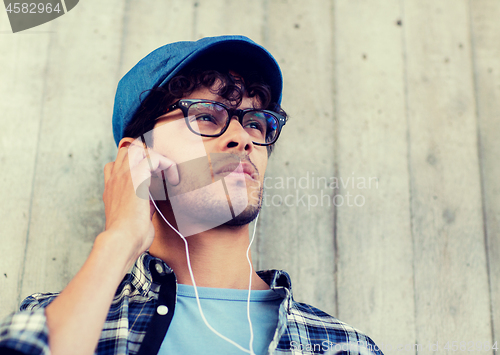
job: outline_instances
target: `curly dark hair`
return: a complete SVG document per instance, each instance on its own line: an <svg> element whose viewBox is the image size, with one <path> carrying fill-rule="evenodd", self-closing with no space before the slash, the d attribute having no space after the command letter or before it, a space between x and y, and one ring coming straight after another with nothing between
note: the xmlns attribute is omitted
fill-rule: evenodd
<svg viewBox="0 0 500 355"><path fill-rule="evenodd" d="M271 89L256 72L251 72L234 74L228 68L207 69L195 68L183 71L170 80L165 86L154 88L143 93L148 95L141 101L141 105L124 132L124 137L138 138L143 134L153 129L157 118L165 114L170 105L201 87L207 87L213 93L225 99L234 107L239 106L245 94L251 97L257 97L260 104L259 108L269 110L280 114L286 118L288 116L278 103L272 101ZM273 145L267 147L269 156L273 149Z"/></svg>

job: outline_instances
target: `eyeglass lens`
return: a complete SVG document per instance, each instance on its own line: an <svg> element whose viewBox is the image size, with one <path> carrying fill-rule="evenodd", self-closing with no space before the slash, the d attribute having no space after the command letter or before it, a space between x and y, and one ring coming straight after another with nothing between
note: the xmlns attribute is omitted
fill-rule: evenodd
<svg viewBox="0 0 500 355"><path fill-rule="evenodd" d="M193 103L188 110L188 121L192 129L196 132L204 135L213 136L217 136L225 128L229 114L226 108L215 103L199 102L201 103ZM258 143L266 143L274 141L278 131L279 124L277 118L268 113L257 110L246 112L244 115L241 124L245 130L252 138L253 142Z"/></svg>

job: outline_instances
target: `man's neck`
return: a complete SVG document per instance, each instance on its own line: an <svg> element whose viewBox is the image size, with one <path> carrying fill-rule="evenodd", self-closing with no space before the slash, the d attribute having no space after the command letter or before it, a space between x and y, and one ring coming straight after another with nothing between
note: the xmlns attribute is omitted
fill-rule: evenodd
<svg viewBox="0 0 500 355"><path fill-rule="evenodd" d="M190 262L197 286L206 287L240 289L248 289L250 268L246 256L249 240L249 230L248 225L238 227L222 226L185 238L188 243ZM155 227L155 238L149 250L152 255L165 261L175 272L178 283L192 285L191 278L189 272L184 241L167 225L159 215L155 214L153 218L153 223ZM252 277L252 289L257 290L270 288L253 270Z"/></svg>

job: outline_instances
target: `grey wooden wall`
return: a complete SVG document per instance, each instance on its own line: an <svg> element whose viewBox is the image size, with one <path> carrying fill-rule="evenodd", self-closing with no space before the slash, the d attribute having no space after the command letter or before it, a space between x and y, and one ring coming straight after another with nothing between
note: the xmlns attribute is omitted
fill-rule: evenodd
<svg viewBox="0 0 500 355"><path fill-rule="evenodd" d="M439 354L447 341L500 342L500 168L497 160L500 153L500 2L496 0L240 0L170 0L150 2L135 0L82 0L74 10L50 23L13 35L4 12L0 11L0 217L0 313L2 317L14 310L24 297L36 291L59 291L72 278L87 256L95 236L103 229L103 166L116 155L110 127L114 91L120 77L148 52L166 43L222 34L245 34L273 52L284 72L285 84L283 106L291 116L269 165L265 205L259 223L253 258L257 268L284 268L291 273L297 300L312 304L364 331L387 350L387 345L421 344L420 354L430 353L428 344L439 342Z"/></svg>

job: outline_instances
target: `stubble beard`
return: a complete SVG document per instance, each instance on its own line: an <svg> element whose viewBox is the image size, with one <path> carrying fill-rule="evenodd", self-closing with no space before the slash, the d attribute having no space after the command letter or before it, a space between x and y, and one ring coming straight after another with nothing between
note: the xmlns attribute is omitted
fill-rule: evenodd
<svg viewBox="0 0 500 355"><path fill-rule="evenodd" d="M247 192L248 187L244 184L238 188L239 192L231 194L231 198L227 195L220 195L216 196L198 190L196 194L184 199L182 204L178 205L176 209L178 216L183 216L198 225L205 225L215 227L214 223L219 225L237 227L246 225L252 222L258 215L262 206L263 190L263 186L259 182L259 186L251 188L250 193ZM230 206L238 211L245 205L243 211L231 219L227 220L228 207ZM187 191L194 190L195 185L188 182L184 186ZM230 188L228 189L234 192L236 189Z"/></svg>
<svg viewBox="0 0 500 355"><path fill-rule="evenodd" d="M243 212L236 216L232 219L225 223L224 225L229 226L241 226L246 225L250 223L256 219L262 207L263 187L262 185L259 190L258 200L257 204L248 204L247 208Z"/></svg>

